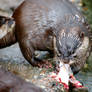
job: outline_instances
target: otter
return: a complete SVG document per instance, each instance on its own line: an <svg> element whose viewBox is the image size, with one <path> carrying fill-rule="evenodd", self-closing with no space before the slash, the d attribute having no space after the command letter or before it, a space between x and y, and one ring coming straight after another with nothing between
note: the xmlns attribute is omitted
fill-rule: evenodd
<svg viewBox="0 0 92 92"><path fill-rule="evenodd" d="M37 66L39 63L42 64L42 62L36 59L34 54L35 50L50 51L48 52L53 53L54 51L54 44L53 40L55 36L56 42L56 46L58 54L59 52L59 57L63 58L65 62L69 62L69 60L73 58L73 55L78 47L80 47L80 46L83 41L84 36L88 35L87 34L87 30L88 30L85 26L84 19L82 15L76 8L76 7L66 0L53 0L55 1L49 0L25 0L15 11L12 16L14 19L16 23L15 30L15 40L18 41L19 45L24 57L26 58L28 62L32 64L33 66Z"/></svg>
<svg viewBox="0 0 92 92"><path fill-rule="evenodd" d="M5 48L3 47L9 46L17 42L18 42L22 53L25 58L31 65L35 66L44 65L46 62L40 60L36 58L34 53L36 50L43 51L47 51L54 54L54 58L55 56L59 58L59 60L62 60L64 64L68 64L74 69L73 72L77 72L82 68L85 63L86 60L89 55L88 56L90 46L89 41L89 33L88 28L86 24L85 19L82 15L77 9L74 5L67 0L24 0L24 1L13 13L11 21L10 26L15 25L15 29L11 31L7 32L7 34L6 35L2 35L0 41L0 48ZM86 58L83 59L83 56L84 57ZM3 25L0 26L3 27ZM2 34L4 33L3 31Z"/></svg>

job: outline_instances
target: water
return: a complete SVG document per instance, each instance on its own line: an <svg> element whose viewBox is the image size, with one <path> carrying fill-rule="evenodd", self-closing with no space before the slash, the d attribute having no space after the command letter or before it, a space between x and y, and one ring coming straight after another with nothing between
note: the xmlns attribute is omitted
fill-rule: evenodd
<svg viewBox="0 0 92 92"><path fill-rule="evenodd" d="M81 72L77 74L76 77L77 79L81 81L84 85L86 87L88 87L89 91L90 92L92 92L92 72Z"/></svg>

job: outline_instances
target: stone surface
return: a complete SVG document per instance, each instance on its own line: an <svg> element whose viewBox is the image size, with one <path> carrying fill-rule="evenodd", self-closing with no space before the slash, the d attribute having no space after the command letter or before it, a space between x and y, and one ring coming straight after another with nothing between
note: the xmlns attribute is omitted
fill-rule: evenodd
<svg viewBox="0 0 92 92"><path fill-rule="evenodd" d="M22 55L22 53L21 52L18 44L15 44L11 46L3 49L0 49L0 61L10 61L22 63L23 62L27 63L27 62Z"/></svg>
<svg viewBox="0 0 92 92"><path fill-rule="evenodd" d="M75 88L71 91L74 92L88 92L88 88L81 88L77 89L79 88Z"/></svg>
<svg viewBox="0 0 92 92"><path fill-rule="evenodd" d="M2 68L0 68L0 92L45 92L40 88L31 83L25 81L19 77L14 75L14 74L11 73L7 71Z"/></svg>

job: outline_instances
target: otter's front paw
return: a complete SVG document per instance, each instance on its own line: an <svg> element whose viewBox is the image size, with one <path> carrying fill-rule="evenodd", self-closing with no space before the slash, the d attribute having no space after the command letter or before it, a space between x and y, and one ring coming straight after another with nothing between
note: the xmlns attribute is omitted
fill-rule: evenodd
<svg viewBox="0 0 92 92"><path fill-rule="evenodd" d="M49 61L45 60L43 61L42 61L38 63L38 67L43 68L52 68L52 65Z"/></svg>

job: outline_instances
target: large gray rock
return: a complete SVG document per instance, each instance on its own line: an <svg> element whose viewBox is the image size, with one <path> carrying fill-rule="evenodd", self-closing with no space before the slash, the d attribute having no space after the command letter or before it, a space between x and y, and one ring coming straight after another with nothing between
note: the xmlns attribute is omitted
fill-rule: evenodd
<svg viewBox="0 0 92 92"><path fill-rule="evenodd" d="M12 61L15 62L13 61L21 63L25 61L26 61L22 55L22 53L21 52L18 44L15 44L11 46L3 49L0 49L0 61Z"/></svg>
<svg viewBox="0 0 92 92"><path fill-rule="evenodd" d="M1 68L0 69L0 92L11 92L9 91L14 92L44 92L42 89L32 84L33 83L26 82L22 79L20 77L16 76L13 74Z"/></svg>

